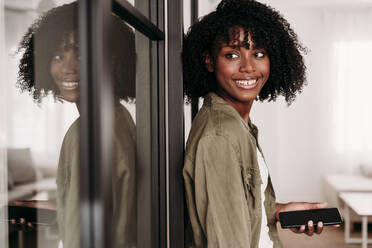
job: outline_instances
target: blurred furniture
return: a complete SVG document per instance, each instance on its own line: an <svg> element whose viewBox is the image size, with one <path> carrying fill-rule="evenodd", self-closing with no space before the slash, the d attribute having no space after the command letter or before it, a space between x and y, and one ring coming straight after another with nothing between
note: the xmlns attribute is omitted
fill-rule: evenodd
<svg viewBox="0 0 372 248"><path fill-rule="evenodd" d="M359 193L355 192L349 192L345 193L341 193L339 196L345 204L344 207L345 233L345 243L361 243L363 248L367 248L368 243L372 244L372 239L368 239L368 216L372 216L372 192L363 192ZM361 218L362 222L362 238L351 238L350 235L350 208Z"/></svg>
<svg viewBox="0 0 372 248"><path fill-rule="evenodd" d="M338 207L342 215L345 215L344 210L343 212L344 206L344 201L340 200L339 195L344 192L372 192L372 178L365 176L361 174L336 174L332 175L327 175L324 180L325 184L325 193L326 199L330 207ZM348 214L351 222L360 222L360 217L351 209ZM372 218L369 219L372 220Z"/></svg>
<svg viewBox="0 0 372 248"><path fill-rule="evenodd" d="M35 165L32 158L30 148L7 148L8 170L8 202L16 200L22 200L31 199L38 194L44 194L43 198L53 199L57 188L55 176L56 167L50 166L48 168L42 169ZM50 172L54 169L54 174Z"/></svg>
<svg viewBox="0 0 372 248"><path fill-rule="evenodd" d="M45 165L39 162L35 163L31 155L31 150L28 148L7 148L8 172L8 190L7 194L8 198L8 205L13 205L16 200L50 200L52 201L56 199L56 191L57 187L56 182L57 161L46 161ZM16 229L9 228L9 248L30 248L34 247L41 248L57 248L58 244L58 231L56 227L39 225L36 229L28 232L24 232ZM44 159L43 154L35 156L38 160ZM25 218L27 219L27 214L25 214ZM39 206L34 207L39 208Z"/></svg>

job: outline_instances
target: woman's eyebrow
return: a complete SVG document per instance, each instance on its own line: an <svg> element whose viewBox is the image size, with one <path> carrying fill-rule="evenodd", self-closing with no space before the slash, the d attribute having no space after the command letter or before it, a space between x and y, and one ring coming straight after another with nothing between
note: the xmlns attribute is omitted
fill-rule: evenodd
<svg viewBox="0 0 372 248"><path fill-rule="evenodd" d="M73 50L77 50L79 49L79 45L75 43L70 43L68 44L64 44L63 49L63 51Z"/></svg>

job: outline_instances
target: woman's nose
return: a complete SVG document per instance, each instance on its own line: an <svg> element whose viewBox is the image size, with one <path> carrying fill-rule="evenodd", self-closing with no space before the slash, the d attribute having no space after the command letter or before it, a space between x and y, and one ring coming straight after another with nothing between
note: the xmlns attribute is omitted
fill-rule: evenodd
<svg viewBox="0 0 372 248"><path fill-rule="evenodd" d="M79 62L76 55L72 52L66 52L65 56L64 54L63 67L63 72L66 73L75 73L78 71L79 67Z"/></svg>
<svg viewBox="0 0 372 248"><path fill-rule="evenodd" d="M240 63L240 71L243 72L251 72L255 71L255 67L254 63L253 58L250 57L252 56L247 55L246 56L242 56Z"/></svg>

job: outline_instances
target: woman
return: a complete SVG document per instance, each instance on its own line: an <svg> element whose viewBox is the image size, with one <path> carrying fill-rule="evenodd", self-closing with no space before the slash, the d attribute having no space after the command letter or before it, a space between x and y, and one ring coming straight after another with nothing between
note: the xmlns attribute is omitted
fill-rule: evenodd
<svg viewBox="0 0 372 248"><path fill-rule="evenodd" d="M20 64L18 86L24 91L30 92L36 102L40 103L44 97L51 93L57 100L75 103L79 111L79 85L80 81L79 68L79 47L77 23L77 2L58 7L49 11L33 24L22 40L20 50L24 51ZM119 101L124 100L129 101L135 98L135 44L133 31L116 16L111 15L112 28L109 32L110 44L111 71L115 90L115 108L114 151L112 183L113 193L113 211L115 247L134 247L136 243L136 229L135 168L135 125L128 111ZM80 247L79 202L79 133L80 117L70 127L65 136L61 149L57 175L57 216L60 236L65 247Z"/></svg>
<svg viewBox="0 0 372 248"><path fill-rule="evenodd" d="M205 16L191 27L184 40L183 56L184 89L188 100L204 97L204 103L193 122L187 143L183 173L186 191L186 199L192 232L190 244L194 247L243 247L282 247L276 228L276 223L279 219L279 212L327 207L327 203L293 203L281 204L275 202L275 195L262 151L258 141L258 128L251 122L250 115L253 104L256 99L274 101L282 94L289 105L293 102L297 93L301 92L305 81L305 66L301 52L305 52L287 21L276 11L268 6L252 0L222 0L216 10ZM324 226L320 221L314 229L314 222L309 221L307 231L303 225L298 229L292 229L294 233L320 234Z"/></svg>

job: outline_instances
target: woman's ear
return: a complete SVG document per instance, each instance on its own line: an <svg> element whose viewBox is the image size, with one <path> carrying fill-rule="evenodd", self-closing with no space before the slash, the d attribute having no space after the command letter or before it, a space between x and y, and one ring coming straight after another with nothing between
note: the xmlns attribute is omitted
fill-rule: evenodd
<svg viewBox="0 0 372 248"><path fill-rule="evenodd" d="M205 55L205 63L206 69L210 72L214 72L214 67L213 62L210 55L207 52Z"/></svg>

